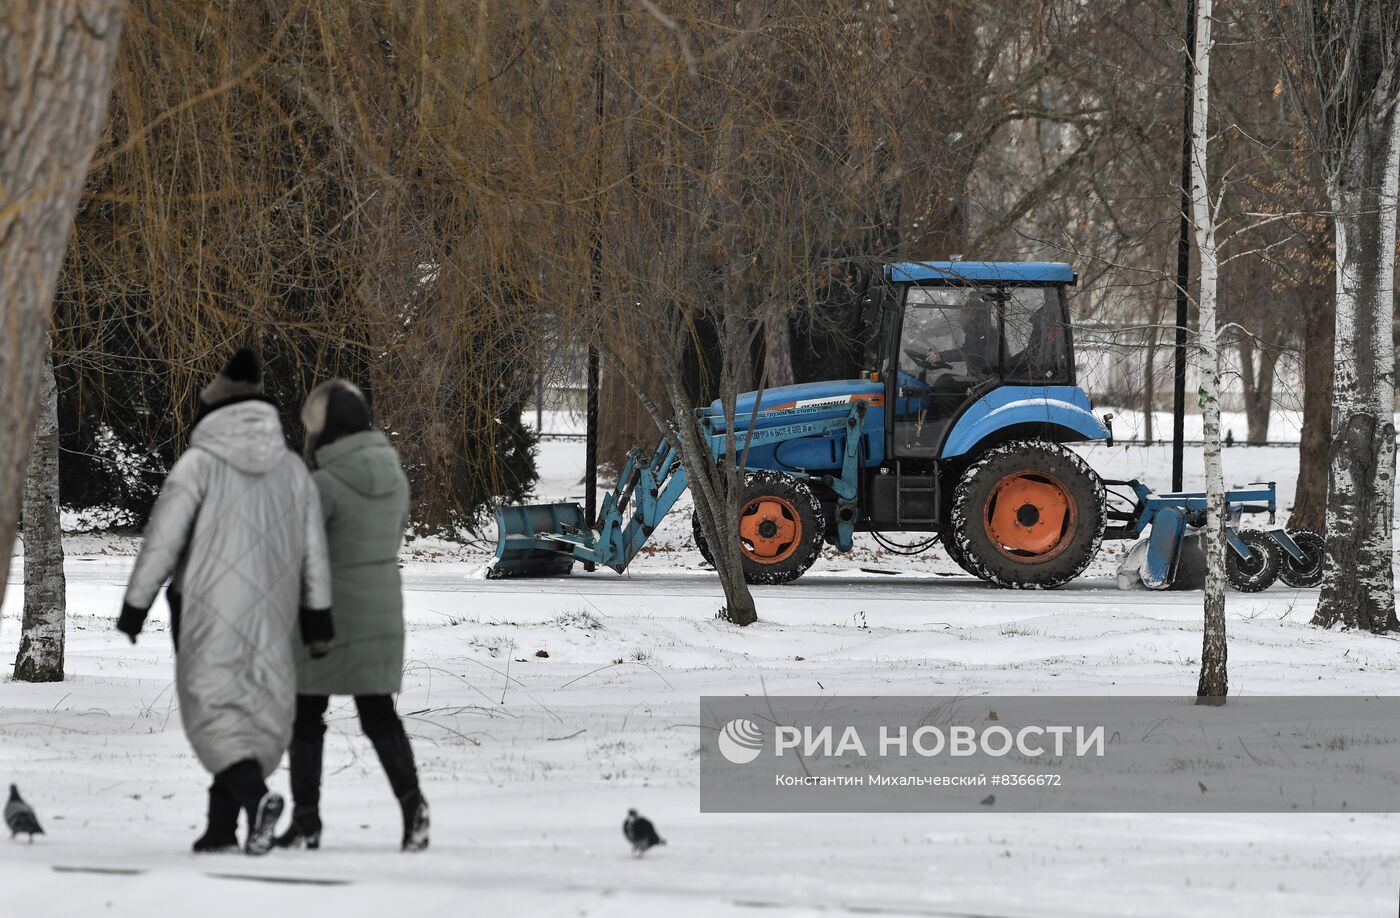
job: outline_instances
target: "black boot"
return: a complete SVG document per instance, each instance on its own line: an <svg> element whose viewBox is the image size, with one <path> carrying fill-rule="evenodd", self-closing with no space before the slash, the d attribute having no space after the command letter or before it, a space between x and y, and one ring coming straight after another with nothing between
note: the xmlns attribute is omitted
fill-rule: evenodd
<svg viewBox="0 0 1400 918"><path fill-rule="evenodd" d="M287 830L276 839L275 845L282 848L303 847L309 850L319 849L322 826L318 811L315 807L294 806L291 822Z"/></svg>
<svg viewBox="0 0 1400 918"><path fill-rule="evenodd" d="M416 766L411 746L399 723L395 721L392 729L369 736L394 793L401 802L419 788Z"/></svg>
<svg viewBox="0 0 1400 918"><path fill-rule="evenodd" d="M362 726L372 743L403 813L402 851L421 851L428 846L429 811L419 787L415 761L410 743L388 696L355 696Z"/></svg>
<svg viewBox="0 0 1400 918"><path fill-rule="evenodd" d="M250 826L244 852L251 856L261 856L266 854L274 847L276 827L285 806L284 798L279 794L267 791L260 800L250 820Z"/></svg>
<svg viewBox="0 0 1400 918"><path fill-rule="evenodd" d="M236 833L239 808L236 799L216 783L209 788L208 819L206 832L193 843L193 853L219 853L235 851L239 848Z"/></svg>
<svg viewBox="0 0 1400 918"><path fill-rule="evenodd" d="M278 847L305 847L313 850L319 848L322 825L319 815L319 799L322 768L324 727L319 710L309 710L318 699L324 705L325 698L299 696L299 708L294 737L289 749L290 781L294 806L291 824L287 831L275 840Z"/></svg>
<svg viewBox="0 0 1400 918"><path fill-rule="evenodd" d="M429 833L430 827L429 808L420 790L416 789L400 800L403 817L403 835L400 849L405 852L415 852L425 850L429 845Z"/></svg>
<svg viewBox="0 0 1400 918"><path fill-rule="evenodd" d="M215 775L215 783L247 813L249 829L244 848L246 854L256 856L264 855L270 850L275 839L276 824L284 808L284 799L278 794L269 792L264 781L260 766L253 759L244 759Z"/></svg>

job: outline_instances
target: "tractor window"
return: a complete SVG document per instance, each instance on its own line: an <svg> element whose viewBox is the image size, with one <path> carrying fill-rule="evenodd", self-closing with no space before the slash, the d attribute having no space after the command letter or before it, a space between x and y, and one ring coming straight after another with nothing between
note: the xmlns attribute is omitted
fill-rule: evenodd
<svg viewBox="0 0 1400 918"><path fill-rule="evenodd" d="M1058 290L1054 287L1011 287L1004 302L1003 335L1004 339L1003 376L1007 382L1041 384L1070 384L1071 380L1068 356L1068 334Z"/></svg>
<svg viewBox="0 0 1400 918"><path fill-rule="evenodd" d="M896 456L933 456L946 427L976 387L998 374L999 355L996 302L989 291L966 287L911 287L906 296L899 348L894 431Z"/></svg>
<svg viewBox="0 0 1400 918"><path fill-rule="evenodd" d="M989 376L997 369L998 358L994 300L985 292L967 288L915 288L910 290L906 304L901 340L900 371L914 377L927 377L940 371L981 378Z"/></svg>

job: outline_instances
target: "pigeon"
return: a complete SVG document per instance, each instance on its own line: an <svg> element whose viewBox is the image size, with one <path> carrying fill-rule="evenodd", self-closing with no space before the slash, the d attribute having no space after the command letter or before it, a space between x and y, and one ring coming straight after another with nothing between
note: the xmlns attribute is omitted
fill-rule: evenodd
<svg viewBox="0 0 1400 918"><path fill-rule="evenodd" d="M30 843L32 843L34 834L45 834L37 819L33 809L20 798L16 785L11 784L9 799L4 810L4 817L6 825L11 832L12 839L21 833L28 834Z"/></svg>
<svg viewBox="0 0 1400 918"><path fill-rule="evenodd" d="M632 845L634 855L640 857L645 851L654 846L665 844L665 840L659 837L651 821L643 817L639 816L636 809L629 809L627 817L623 825L624 836Z"/></svg>

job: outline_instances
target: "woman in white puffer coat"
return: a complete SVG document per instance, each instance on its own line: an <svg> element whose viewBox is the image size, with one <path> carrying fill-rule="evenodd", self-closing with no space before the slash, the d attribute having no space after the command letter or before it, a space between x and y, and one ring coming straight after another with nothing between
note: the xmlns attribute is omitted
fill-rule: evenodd
<svg viewBox="0 0 1400 918"><path fill-rule="evenodd" d="M209 792L209 827L193 847L197 853L235 849L238 812L246 811L249 828L244 851L264 855L272 846L275 826L284 806L281 796L267 791L265 780L278 765L291 737L297 694L296 633L314 654L324 654L331 639L329 568L318 491L300 458L287 447L276 408L262 396L262 366L253 351L242 349L200 396L203 411L192 432L189 448L172 469L151 512L117 627L134 641L161 586L169 579L168 599L176 651L176 685L183 727L202 765L215 776Z"/></svg>

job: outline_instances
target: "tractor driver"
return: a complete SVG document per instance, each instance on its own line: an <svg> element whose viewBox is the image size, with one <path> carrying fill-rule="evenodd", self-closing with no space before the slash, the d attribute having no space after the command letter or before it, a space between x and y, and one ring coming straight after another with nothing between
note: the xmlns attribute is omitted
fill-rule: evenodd
<svg viewBox="0 0 1400 918"><path fill-rule="evenodd" d="M951 342L941 347L936 340L924 355L928 365L962 363L968 376L985 376L995 366L997 358L997 341L992 320L994 304L986 294L978 293L969 297L960 310L956 327L957 334L962 339L960 344Z"/></svg>
<svg viewBox="0 0 1400 918"><path fill-rule="evenodd" d="M904 447L935 448L945 428L969 397L969 393L997 370L999 345L994 304L989 295L974 289L947 287L912 291L904 311L898 371L898 397L895 411L898 434Z"/></svg>

